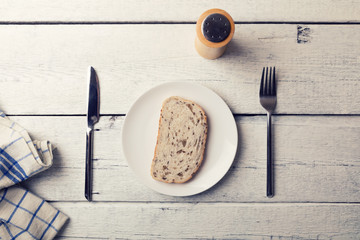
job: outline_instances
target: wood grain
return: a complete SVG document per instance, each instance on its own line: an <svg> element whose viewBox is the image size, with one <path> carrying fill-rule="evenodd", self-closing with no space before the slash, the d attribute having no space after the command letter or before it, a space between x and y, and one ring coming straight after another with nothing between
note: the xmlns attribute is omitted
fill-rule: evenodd
<svg viewBox="0 0 360 240"><path fill-rule="evenodd" d="M212 8L220 8L228 11L237 22L347 22L360 22L360 4L359 0L335 1L337 0L293 0L290 2L286 0L267 1L263 0L243 1L229 0L225 1L207 0L194 1L188 0L175 1L157 0L148 1L144 0L133 1L117 0L95 1L97 0L75 0L66 2L59 0L48 1L44 0L4 0L1 5L0 12L0 22L102 22L195 22L202 12Z"/></svg>
<svg viewBox="0 0 360 240"><path fill-rule="evenodd" d="M239 132L239 143L238 152L233 165L225 177L212 189L201 194L190 197L172 197L159 194L149 189L142 184L128 167L127 163L122 154L121 143L121 136L123 117L101 117L100 122L96 127L100 130L95 132L94 165L94 201L126 201L147 202L152 201L175 202L359 202L360 196L360 153L356 150L358 146L358 137L360 133L360 117L290 116L275 116L274 121L275 196L272 200L265 197L266 167L266 116L241 116L236 118ZM85 147L85 117L11 117L27 129L31 129L31 135L37 139L50 139L57 148L53 167L24 183L25 187L48 200L55 201L85 201L83 196Z"/></svg>
<svg viewBox="0 0 360 240"><path fill-rule="evenodd" d="M70 221L55 239L73 240L80 239L183 239L309 240L307 239L360 240L360 154L358 150L360 131L360 27L360 0L337 1L333 0L277 0L225 1L209 0L189 1L141 0L135 1L113 0L100 1L94 0L51 1L41 0L3 0L0 6L0 108L28 130L34 139L48 139L56 146L54 163L51 168L20 184L70 216ZM121 135L125 115L134 101L143 93L156 85L173 81L194 82L209 87L223 98L236 116L239 138L238 151L232 166L222 180L208 191L191 197L172 197L159 194L144 186L129 168L123 155ZM194 51L195 23L202 12L215 7L228 11L237 23L234 36L224 56L213 61L203 59ZM257 98L261 71L263 66L277 66L278 103L274 120L275 198L265 198L266 168L266 118ZM102 118L96 126L94 153L94 202L88 204L83 196L84 185L87 67L94 66L100 78Z"/></svg>
<svg viewBox="0 0 360 240"><path fill-rule="evenodd" d="M86 70L89 65L94 66L100 78L101 98L101 114L125 114L133 102L143 93L158 84L174 81L196 82L204 85L215 91L227 102L234 113L247 114L265 113L259 104L258 91L261 72L263 66L273 65L277 67L278 90L278 104L275 112L283 114L360 114L360 99L357 95L360 91L360 25L297 25L293 24L275 25L262 24L258 25L238 25L233 40L224 56L216 60L207 60L198 56L194 48L195 25L183 24L177 25L131 25L0 25L1 46L0 67L1 72L0 85L2 92L0 96L0 108L9 114L28 114L32 115L45 114L86 114Z"/></svg>
<svg viewBox="0 0 360 240"><path fill-rule="evenodd" d="M257 239L306 240L331 239L335 240L352 239L359 239L360 235L360 206L352 204L267 204L205 203L151 203L72 203L60 202L53 205L70 216L70 221L64 231L60 232L57 239L76 239L81 238L94 239L240 239L253 240Z"/></svg>

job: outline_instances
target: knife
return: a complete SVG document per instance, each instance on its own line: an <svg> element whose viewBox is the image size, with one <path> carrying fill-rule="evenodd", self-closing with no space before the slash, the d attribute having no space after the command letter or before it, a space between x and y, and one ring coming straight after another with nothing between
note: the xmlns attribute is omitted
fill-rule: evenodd
<svg viewBox="0 0 360 240"><path fill-rule="evenodd" d="M99 86L99 81L96 73L94 68L90 66L88 74L88 98L87 117L87 121L86 146L86 155L85 178L85 197L88 201L92 201L92 160L93 138L93 134L94 126L99 120L100 95Z"/></svg>

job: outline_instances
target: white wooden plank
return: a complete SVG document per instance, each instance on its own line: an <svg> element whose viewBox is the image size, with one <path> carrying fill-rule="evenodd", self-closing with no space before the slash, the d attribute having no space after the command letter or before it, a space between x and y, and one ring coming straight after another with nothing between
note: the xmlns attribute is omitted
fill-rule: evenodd
<svg viewBox="0 0 360 240"><path fill-rule="evenodd" d="M258 101L258 89L262 66L276 65L278 82L278 103L276 112L286 114L360 114L359 82L360 70L360 25L310 25L306 26L290 25L237 25L236 33L227 52L222 58L212 61L203 59L198 56L194 48L194 25L147 25L129 25L6 25L0 26L1 45L0 68L1 72L0 85L2 92L0 96L0 108L11 114L84 114L86 107L86 73L88 65L93 65L97 70L100 79L101 91L101 114L125 114L132 103L144 92L158 84L173 81L197 82L214 90L227 102L234 113L265 113Z"/></svg>
<svg viewBox="0 0 360 240"><path fill-rule="evenodd" d="M45 0L6 0L2 2L0 10L0 22L7 22L85 22L125 22L134 21L138 22L149 21L196 21L200 14L206 10L212 8L221 8L226 10L231 14L235 21L260 22L268 21L287 22L297 22L301 21L312 22L359 22L360 2L356 0L339 1L333 0L319 0L315 1L307 0L294 0L290 2L286 0L278 0L268 1L264 0L246 1L226 0L228 1L208 0L195 1L187 0L176 1L156 0L149 1L143 0L134 1L114 0L101 1L91 0L80 0L66 1L54 0L50 2Z"/></svg>
<svg viewBox="0 0 360 240"><path fill-rule="evenodd" d="M94 161L94 201L133 201L222 202L359 202L360 196L360 154L358 150L358 137L360 133L360 117L328 117L314 116L310 117L292 116L276 116L274 120L275 198L267 199L265 195L266 169L266 118L262 117L237 117L239 136L239 149L233 165L223 180L211 189L201 194L191 197L170 197L155 193L140 183L128 166L123 156L121 146L121 136L123 117L102 117L95 133ZM56 201L83 201L85 145L85 117L12 117L29 130L31 135L39 139L50 139L57 148L53 167L23 184L28 189L49 200Z"/></svg>
<svg viewBox="0 0 360 240"><path fill-rule="evenodd" d="M300 240L304 239L311 240L323 239L344 240L355 240L360 238L360 206L351 204L243 204L223 203L217 204L197 203L193 204L179 203L170 204L166 203L78 203L61 202L53 204L71 217L69 223L59 235L60 239L94 238L99 239L242 239L253 240L257 239L274 240Z"/></svg>

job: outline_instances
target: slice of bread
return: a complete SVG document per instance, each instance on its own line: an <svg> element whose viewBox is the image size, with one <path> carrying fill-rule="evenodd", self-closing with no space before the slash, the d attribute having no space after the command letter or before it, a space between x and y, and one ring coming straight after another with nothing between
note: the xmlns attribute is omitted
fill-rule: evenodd
<svg viewBox="0 0 360 240"><path fill-rule="evenodd" d="M151 168L151 175L156 180L168 183L183 183L192 178L199 168L203 160L208 129L207 118L203 109L197 104L193 102L176 96L172 96L164 101L162 106L159 123L157 142Z"/></svg>

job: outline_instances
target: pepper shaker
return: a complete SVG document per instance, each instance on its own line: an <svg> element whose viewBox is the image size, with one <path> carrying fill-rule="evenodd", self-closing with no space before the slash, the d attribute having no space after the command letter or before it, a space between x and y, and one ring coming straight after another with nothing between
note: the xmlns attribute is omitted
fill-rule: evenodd
<svg viewBox="0 0 360 240"><path fill-rule="evenodd" d="M196 25L196 32L195 47L199 55L207 59L215 59L221 56L225 51L228 44L231 40L234 34L235 30L235 26L234 22L232 18L226 11L219 9L210 9L203 13L199 18Z"/></svg>

